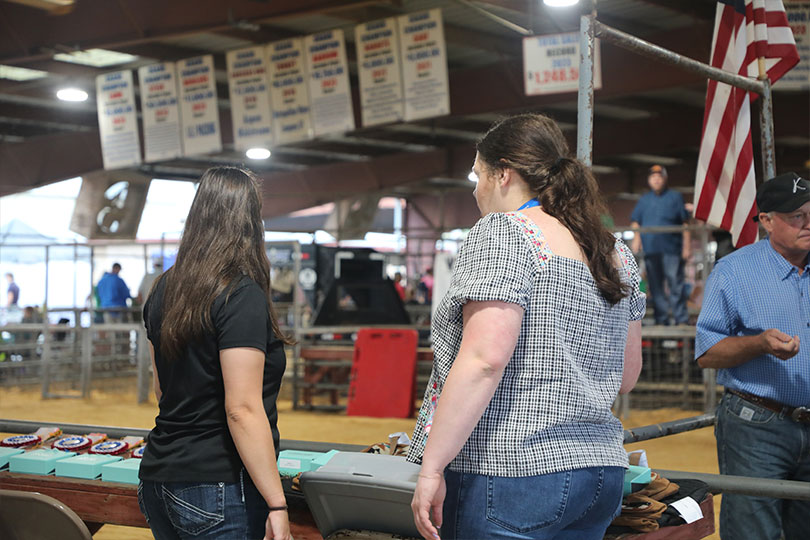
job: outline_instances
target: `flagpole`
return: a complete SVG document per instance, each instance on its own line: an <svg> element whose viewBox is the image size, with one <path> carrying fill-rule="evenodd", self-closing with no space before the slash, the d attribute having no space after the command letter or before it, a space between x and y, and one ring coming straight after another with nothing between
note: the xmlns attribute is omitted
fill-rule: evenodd
<svg viewBox="0 0 810 540"><path fill-rule="evenodd" d="M757 60L759 74L758 79L764 84L764 90L760 97L760 120L761 142L763 182L776 176L773 122L772 99L771 84L768 76L764 57L760 56Z"/></svg>

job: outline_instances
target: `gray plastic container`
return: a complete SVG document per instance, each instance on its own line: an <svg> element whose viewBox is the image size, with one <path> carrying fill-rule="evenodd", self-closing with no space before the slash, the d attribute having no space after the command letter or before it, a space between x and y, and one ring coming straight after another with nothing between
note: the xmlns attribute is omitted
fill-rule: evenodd
<svg viewBox="0 0 810 540"><path fill-rule="evenodd" d="M325 537L340 529L367 530L420 538L414 523L410 506L420 466L406 461L403 457L350 452L339 452L324 466L317 470L301 474L300 485L320 533Z"/></svg>

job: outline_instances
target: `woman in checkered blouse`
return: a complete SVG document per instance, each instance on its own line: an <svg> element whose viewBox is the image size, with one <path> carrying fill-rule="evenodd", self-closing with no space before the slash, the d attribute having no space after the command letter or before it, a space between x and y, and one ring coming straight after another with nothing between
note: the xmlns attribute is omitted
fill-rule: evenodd
<svg viewBox="0 0 810 540"><path fill-rule="evenodd" d="M626 456L621 423L613 415L610 408L618 393L632 389L641 367L640 322L645 306L635 262L628 248L601 224L605 207L590 170L569 156L566 142L557 124L543 115L527 114L506 119L494 125L478 144L473 171L478 180L474 195L483 217L472 228L457 258L451 285L433 320L434 366L417 423L408 459L422 465L412 505L416 525L425 538L450 538L579 539L600 538L620 506Z"/></svg>

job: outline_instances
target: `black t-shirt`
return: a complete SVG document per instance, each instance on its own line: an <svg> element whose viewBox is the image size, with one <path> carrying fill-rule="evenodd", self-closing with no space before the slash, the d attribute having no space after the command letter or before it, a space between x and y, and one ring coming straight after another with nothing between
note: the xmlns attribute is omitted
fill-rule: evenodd
<svg viewBox="0 0 810 540"><path fill-rule="evenodd" d="M182 359L171 361L164 358L160 351L160 332L166 279L161 279L145 305L144 318L148 337L155 349L155 362L162 394L155 426L149 436L139 473L141 479L159 482L177 481L238 482L242 463L229 431L226 418L224 385L219 356L219 350L238 347L249 347L262 350L266 356L263 378L263 402L270 424L276 449L279 442L276 401L286 363L283 344L272 332L265 293L251 278L244 276L215 299L211 309L211 316L215 331L205 333L203 337L188 344Z"/></svg>

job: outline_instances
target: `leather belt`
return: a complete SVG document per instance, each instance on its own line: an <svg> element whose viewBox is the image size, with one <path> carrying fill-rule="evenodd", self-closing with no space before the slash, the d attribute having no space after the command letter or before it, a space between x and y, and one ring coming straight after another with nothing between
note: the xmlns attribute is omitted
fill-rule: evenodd
<svg viewBox="0 0 810 540"><path fill-rule="evenodd" d="M783 414L788 417L797 422L804 423L810 423L810 409L803 407L791 407L776 401L733 389L726 389L727 392L768 410L778 413Z"/></svg>

